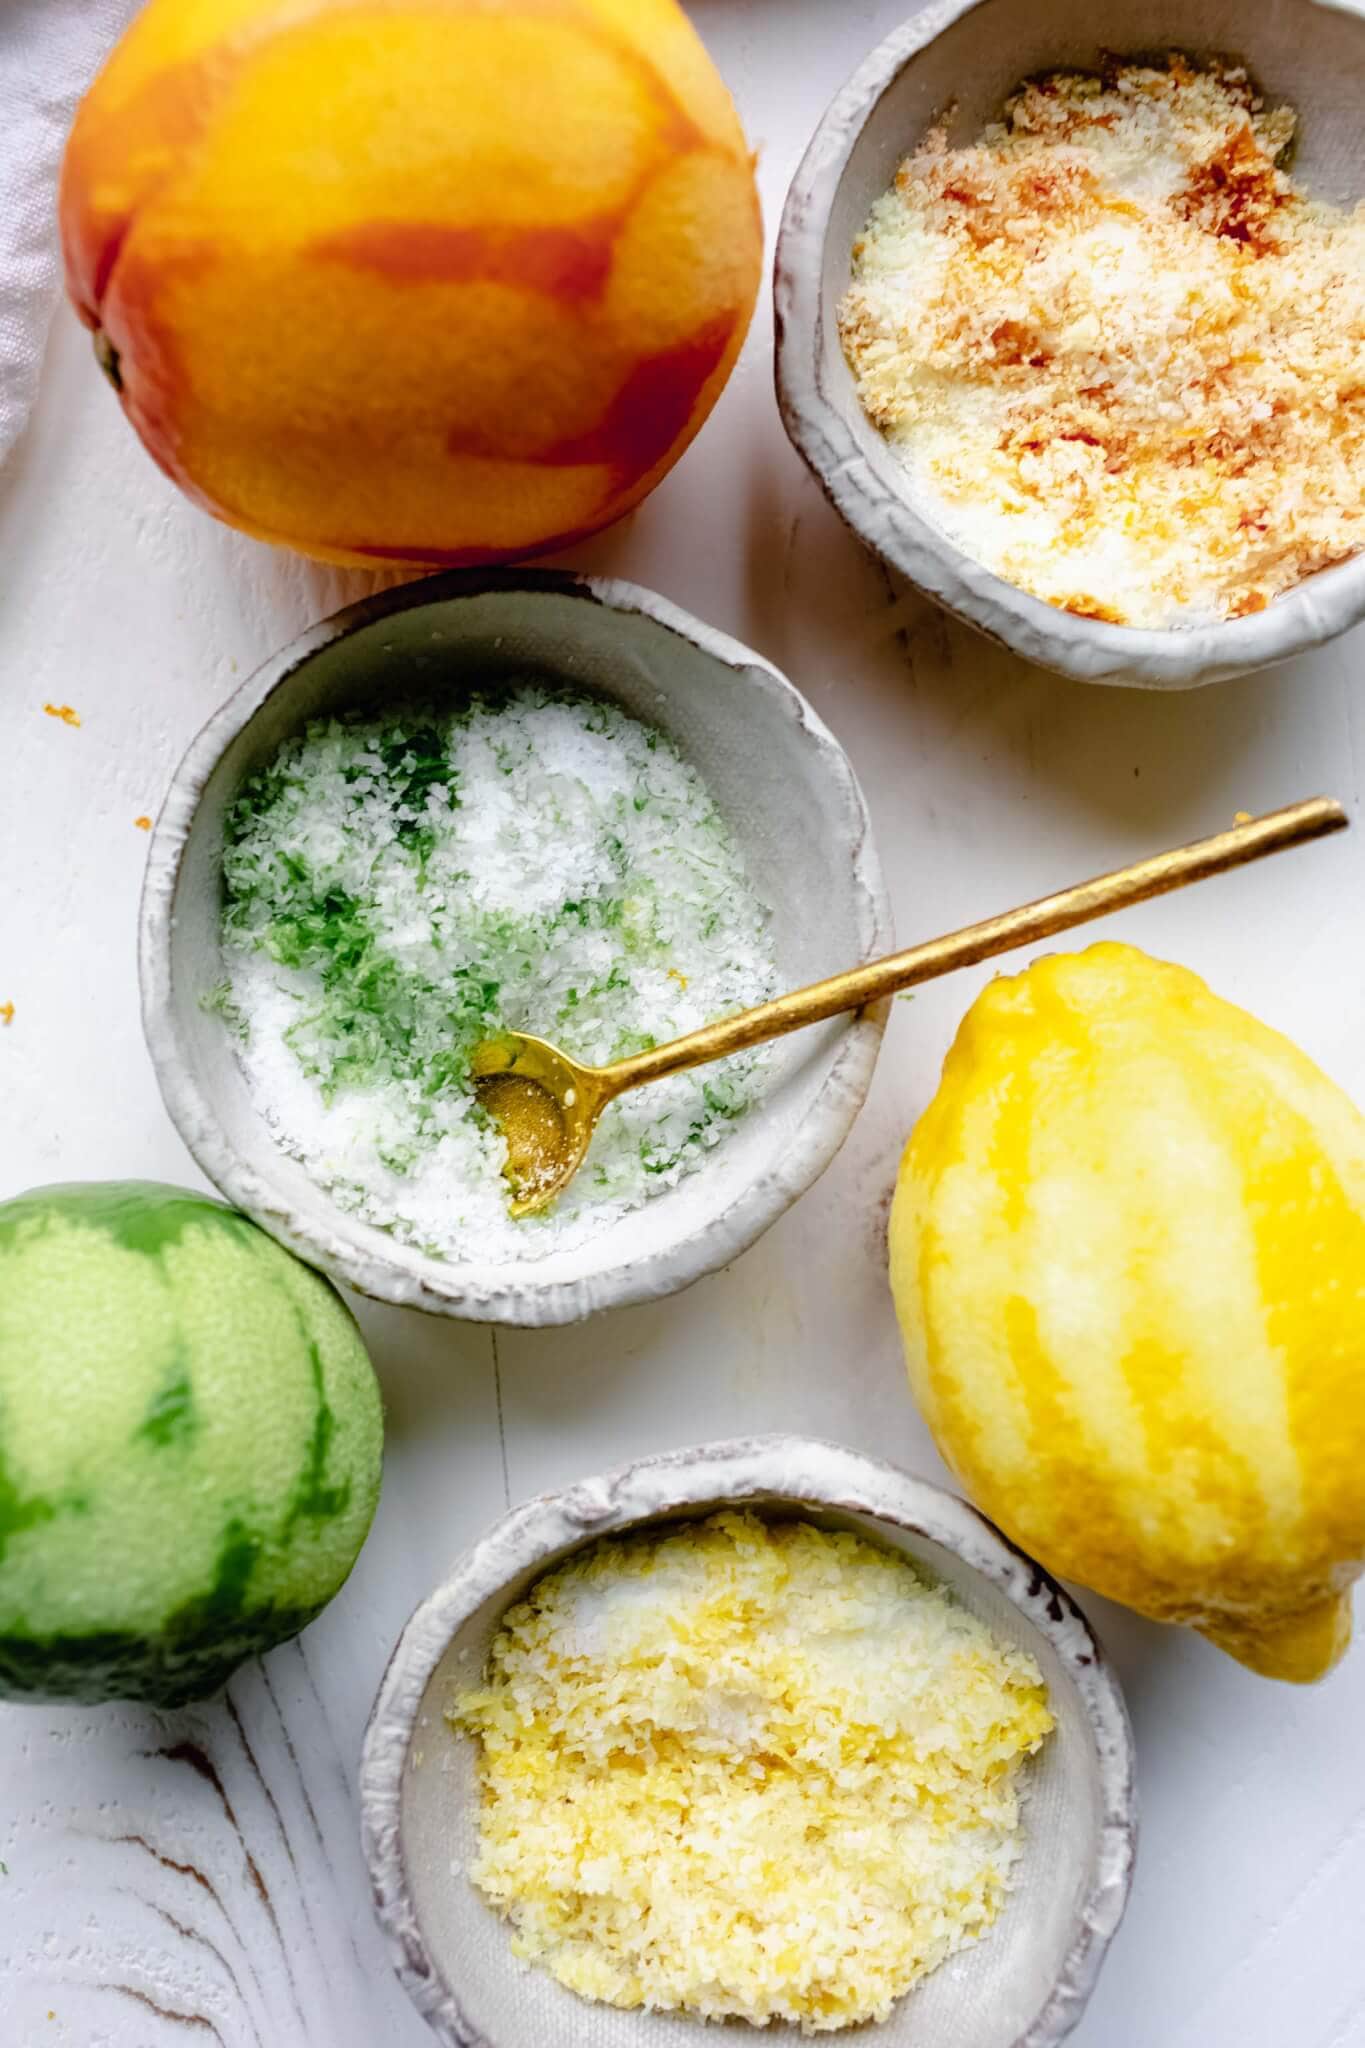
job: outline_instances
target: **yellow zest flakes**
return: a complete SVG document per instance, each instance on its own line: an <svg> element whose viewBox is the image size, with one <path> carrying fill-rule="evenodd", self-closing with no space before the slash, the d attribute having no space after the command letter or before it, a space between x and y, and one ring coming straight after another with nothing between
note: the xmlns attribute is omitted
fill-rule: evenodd
<svg viewBox="0 0 1365 2048"><path fill-rule="evenodd" d="M967 555L1052 605L1090 619L1157 628L1253 615L1299 581L1365 547L1365 204L1350 210L1313 199L1282 167L1296 127L1291 108L1266 108L1242 69L1217 62L1196 69L1175 56L1160 65L1113 61L1098 75L1056 71L1025 82L973 145L951 148L940 126L901 167L854 246L852 282L840 309L841 334L865 410L890 441L916 500Z"/></svg>
<svg viewBox="0 0 1365 2048"><path fill-rule="evenodd" d="M0 1005L0 1022L7 1026L12 1022L15 1014L15 1004L11 1001L7 1001Z"/></svg>
<svg viewBox="0 0 1365 2048"><path fill-rule="evenodd" d="M482 1684L455 1700L451 1725L480 1740L481 1827L472 1880L513 1927L512 1949L584 1997L619 2006L798 2024L808 2034L881 2019L915 1982L993 1925L1020 1857L1021 1768L1054 1726L1038 1668L902 1559L856 1535L739 1513L602 1542L547 1575L503 1618Z"/></svg>
<svg viewBox="0 0 1365 2048"><path fill-rule="evenodd" d="M134 823L137 829L150 832L153 822L150 816L143 814L134 819Z"/></svg>
<svg viewBox="0 0 1365 2048"><path fill-rule="evenodd" d="M76 711L69 705L57 705L49 702L44 704L44 712L48 715L59 720L70 727L79 728L82 722Z"/></svg>
<svg viewBox="0 0 1365 2048"><path fill-rule="evenodd" d="M674 980L684 992L687 988L689 978L674 966L667 969L668 977Z"/></svg>

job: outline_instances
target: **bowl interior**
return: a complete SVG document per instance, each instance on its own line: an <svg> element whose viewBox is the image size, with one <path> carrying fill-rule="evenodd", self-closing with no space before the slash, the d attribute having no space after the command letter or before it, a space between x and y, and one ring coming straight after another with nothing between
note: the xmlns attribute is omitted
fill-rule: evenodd
<svg viewBox="0 0 1365 2048"><path fill-rule="evenodd" d="M636 1519L654 1521L694 1518L738 1501L776 1517L796 1515L827 1527L854 1529L908 1556L932 1578L945 1584L1001 1638L1034 1654L1048 1687L1057 1728L1029 1769L1024 1851L1016 1888L989 1938L956 1956L903 1999L875 2036L889 2048L1012 2048L1044 2007L1076 1937L1081 1908L1101 1857L1104 1804L1094 1732L1074 1680L1051 1643L1009 1597L948 1547L869 1514L821 1508L761 1491ZM443 1716L455 1692L478 1676L501 1615L544 1571L580 1545L570 1544L519 1575L460 1626L422 1693L403 1775L400 1824L405 1877L423 1948L461 2006L473 2040L495 2048L551 2040L560 2048L634 2048L645 2040L680 2048L699 2039L697 2023L685 2017L620 2011L580 2001L542 1972L518 1964L509 1952L509 1933L465 1875L477 1843L476 1744L451 1730Z"/></svg>
<svg viewBox="0 0 1365 2048"><path fill-rule="evenodd" d="M685 1240L720 1229L760 1182L779 1190L804 1126L850 1044L861 1044L870 1072L879 1022L834 1019L777 1045L763 1107L740 1122L700 1170L576 1248L488 1268L436 1261L342 1211L277 1147L248 1093L228 1029L201 1001L224 975L219 936L224 817L241 779L312 718L358 710L370 713L406 696L454 696L521 677L602 695L669 735L700 772L736 837L756 892L771 909L775 952L784 985L795 986L870 956L888 941L875 863L866 848L866 812L846 758L788 683L762 663L724 658L657 617L607 604L576 585L571 590L507 588L422 602L382 614L301 657L269 691L214 764L189 821L165 938L173 1057L195 1097L180 1125L205 1169L231 1198L320 1262L378 1293L395 1270L443 1298L468 1299L469 1311L532 1321L558 1282L574 1289L567 1312L586 1313L603 1287L620 1299L619 1275L630 1270L636 1299L707 1269L665 1274L657 1263ZM796 1190L756 1200L754 1235ZM366 1270L345 1272L349 1252Z"/></svg>
<svg viewBox="0 0 1365 2048"><path fill-rule="evenodd" d="M1365 130L1358 113L1365 87L1365 20L1351 5L1311 0L1110 0L1100 14L1090 0L978 0L934 35L934 6L901 31L907 45L921 32L931 38L896 68L889 44L868 60L867 71L896 70L868 106L862 74L855 77L828 116L829 148L841 149L848 124L857 124L832 195L822 247L795 254L793 261L819 263L818 291L813 294L815 383L871 474L871 486L885 507L902 506L902 514L870 511L875 533L858 516L834 446L823 457L807 446L845 512L888 557L947 602L1036 658L1074 673L1107 677L1127 659L1137 664L1130 680L1188 682L1198 677L1179 673L1187 654L1208 672L1228 673L1288 654L1324 634L1318 619L1360 584L1360 563L1338 564L1281 596L1261 619L1218 624L1195 634L1094 627L1059 615L959 554L862 408L838 333L837 311L849 281L851 245L900 164L938 120L945 119L951 145L968 144L999 112L1011 88L1031 73L1062 66L1093 67L1104 50L1137 55L1180 49L1197 58L1226 54L1244 63L1272 103L1289 102L1301 117L1294 166L1312 193L1344 203L1365 196ZM791 338L792 378L800 377L811 339L796 332ZM955 558L952 573L936 573L928 554ZM797 180L823 178L810 159ZM1064 638L1078 650L1058 661L1058 643ZM1346 612L1330 631L1351 622Z"/></svg>

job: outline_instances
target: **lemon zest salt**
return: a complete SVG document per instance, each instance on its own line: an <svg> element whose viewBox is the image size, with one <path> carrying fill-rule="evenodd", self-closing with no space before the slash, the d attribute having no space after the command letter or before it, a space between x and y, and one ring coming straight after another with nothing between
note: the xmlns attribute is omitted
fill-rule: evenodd
<svg viewBox="0 0 1365 2048"><path fill-rule="evenodd" d="M761 1519L730 1512L667 1533L609 1539L544 1577L502 1621L483 1685L458 1697L451 1723L479 1738L483 1806L473 1881L513 1925L513 1949L583 1996L620 2006L797 2023L809 2034L882 2018L916 1981L990 1928L1003 1906L1020 1851L1021 1768L1053 1726L1039 1670L1026 1654L1002 1645L945 1590L925 1583L907 1561L853 1534Z"/></svg>

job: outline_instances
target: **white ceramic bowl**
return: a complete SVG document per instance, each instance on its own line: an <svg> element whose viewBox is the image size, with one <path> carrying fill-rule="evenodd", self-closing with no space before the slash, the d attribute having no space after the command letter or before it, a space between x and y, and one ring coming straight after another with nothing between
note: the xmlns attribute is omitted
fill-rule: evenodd
<svg viewBox="0 0 1365 2048"><path fill-rule="evenodd" d="M544 1973L515 1963L507 1931L464 1875L477 1838L476 1746L442 1718L452 1695L480 1671L502 1615L546 1568L604 1534L741 1505L861 1532L909 1556L1006 1640L1029 1650L1042 1668L1057 1726L1031 1769L1019 1882L989 1939L955 1957L899 2003L889 2021L855 2035L898 2048L1052 2048L1078 2020L1127 1899L1137 1835L1131 1730L1118 1686L1083 1617L1063 1591L972 1508L941 1489L846 1449L798 1438L776 1437L709 1445L645 1461L515 1509L466 1554L407 1624L385 1675L367 1732L361 1776L362 1823L377 1908L402 1982L442 2039L458 2048L694 2048L702 2036L694 2019L616 2010L580 2001Z"/></svg>
<svg viewBox="0 0 1365 2048"><path fill-rule="evenodd" d="M1344 202L1365 196L1365 17L1359 0L1110 0L1047 0L933 0L872 53L830 105L797 172L786 203L776 256L777 386L786 429L849 525L885 560L959 617L1032 661L1078 679L1184 689L1281 661L1340 633L1365 616L1365 555L1309 578L1259 614L1198 629L1138 630L1069 615L1014 587L967 556L915 505L904 471L864 413L837 332L837 307L849 280L851 244L901 161L945 112L954 145L973 140L1021 78L1052 67L1094 65L1102 50L1141 53L1176 48L1198 54L1230 53L1245 62L1273 102L1290 102L1301 118L1296 170L1313 193Z"/></svg>
<svg viewBox="0 0 1365 2048"><path fill-rule="evenodd" d="M682 1287L743 1251L821 1173L844 1139L868 1088L884 1023L884 1009L815 1026L776 1047L766 1095L696 1172L573 1250L497 1264L439 1262L341 1210L276 1144L248 1092L227 1028L201 1001L224 976L219 939L223 814L242 778L313 717L521 672L596 692L667 732L698 769L735 834L757 893L770 907L782 983L794 987L890 949L891 921L863 798L844 752L794 687L762 658L639 587L540 571L437 576L370 598L313 628L256 672L201 731L177 770L153 836L142 902L140 956L145 1031L167 1109L202 1169L227 1198L306 1260L373 1297L471 1319L533 1325L570 1321L605 1306L660 1296Z"/></svg>

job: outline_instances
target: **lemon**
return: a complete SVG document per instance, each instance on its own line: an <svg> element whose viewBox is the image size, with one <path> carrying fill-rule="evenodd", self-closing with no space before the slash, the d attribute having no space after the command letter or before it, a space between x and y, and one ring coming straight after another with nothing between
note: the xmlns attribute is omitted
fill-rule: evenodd
<svg viewBox="0 0 1365 2048"><path fill-rule="evenodd" d="M1303 1682L1323 1675L1350 1640L1349 1588L1365 1560L1365 1117L1297 1048L1182 969L1108 943L993 982L970 1009L902 1162L890 1224L891 1278L912 1384L943 1454L980 1507L1046 1566L1161 1621L1189 1624L1257 1673Z"/></svg>

